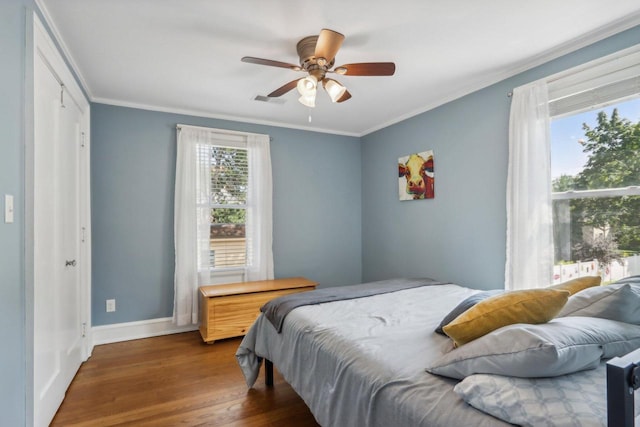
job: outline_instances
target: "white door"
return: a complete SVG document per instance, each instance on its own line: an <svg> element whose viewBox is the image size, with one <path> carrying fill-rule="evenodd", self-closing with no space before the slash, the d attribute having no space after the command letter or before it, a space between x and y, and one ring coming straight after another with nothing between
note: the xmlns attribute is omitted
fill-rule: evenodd
<svg viewBox="0 0 640 427"><path fill-rule="evenodd" d="M81 108L61 83L50 62L37 53L34 59L34 289L34 426L46 426L50 423L83 359L84 349L83 326L84 314L81 270L81 205L82 201L80 188L83 112Z"/></svg>

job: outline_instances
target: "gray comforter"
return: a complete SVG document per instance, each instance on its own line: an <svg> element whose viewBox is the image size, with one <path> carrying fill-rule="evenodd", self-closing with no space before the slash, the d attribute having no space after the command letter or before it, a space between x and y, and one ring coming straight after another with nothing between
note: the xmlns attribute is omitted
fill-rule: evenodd
<svg viewBox="0 0 640 427"><path fill-rule="evenodd" d="M243 339L236 356L250 388L255 383L263 358L271 360L287 381L305 401L320 424L326 427L373 426L387 427L392 426L503 426L507 424L469 406L452 391L456 381L426 373L424 368L450 348L450 340L433 332L444 315L466 297L478 291L454 285L425 286L374 296L299 307L288 313L281 335L262 314Z"/></svg>
<svg viewBox="0 0 640 427"><path fill-rule="evenodd" d="M295 308L303 306L350 299L360 298L403 290L422 286L439 285L444 283L435 281L431 279L426 278L424 279L394 279L349 286L331 287L318 289L311 292L306 292L290 294L275 298L264 305L261 310L267 318L274 326L281 333L284 319L289 312Z"/></svg>

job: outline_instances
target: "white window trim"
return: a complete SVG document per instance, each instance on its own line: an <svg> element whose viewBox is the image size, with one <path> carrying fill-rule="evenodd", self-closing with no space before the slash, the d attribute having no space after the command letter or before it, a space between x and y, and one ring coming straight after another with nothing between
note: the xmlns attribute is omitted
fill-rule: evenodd
<svg viewBox="0 0 640 427"><path fill-rule="evenodd" d="M245 281L248 265L227 267L213 267L203 268L200 262L198 268L198 274L202 281L205 281L209 284L229 283L229 281L238 282ZM208 143L209 146L221 148L234 148L244 150L248 150L246 136L234 133L225 134L224 143L222 140L218 143ZM206 208L210 209L223 208L230 208L230 205L206 203L207 204L198 203L196 208ZM249 207L248 203L232 205L231 208L241 208L248 212ZM221 132L215 132L218 136ZM197 128L200 129L205 129L209 131L207 128ZM234 139L237 135L238 139Z"/></svg>
<svg viewBox="0 0 640 427"><path fill-rule="evenodd" d="M640 44L617 52L587 63L553 75L544 79L548 84L550 117L555 118L572 115L595 108L602 107L627 100L640 94Z"/></svg>
<svg viewBox="0 0 640 427"><path fill-rule="evenodd" d="M563 192L552 192L552 200L566 200L590 198L616 197L625 196L636 196L640 195L640 186L627 186L629 187L586 190L575 190Z"/></svg>

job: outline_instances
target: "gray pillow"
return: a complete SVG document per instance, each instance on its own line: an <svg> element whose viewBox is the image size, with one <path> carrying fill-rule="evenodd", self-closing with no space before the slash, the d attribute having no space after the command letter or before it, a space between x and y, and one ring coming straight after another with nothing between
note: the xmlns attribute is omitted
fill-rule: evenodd
<svg viewBox="0 0 640 427"><path fill-rule="evenodd" d="M640 275L636 275L634 276L629 276L622 279L618 280L612 284L623 284L627 283L636 284L640 284Z"/></svg>
<svg viewBox="0 0 640 427"><path fill-rule="evenodd" d="M525 426L607 426L606 367L604 362L596 369L559 377L534 379L508 377L486 374L471 375L455 386L454 392L473 407L509 423ZM640 407L640 393L635 393L635 412L637 417Z"/></svg>
<svg viewBox="0 0 640 427"><path fill-rule="evenodd" d="M480 302L490 297L504 293L504 290L490 290L488 291L479 292L470 296L457 305L453 310L446 315L435 330L435 332L446 336L442 328L454 320L460 315Z"/></svg>
<svg viewBox="0 0 640 427"><path fill-rule="evenodd" d="M578 316L597 317L602 318L640 325L640 284L622 283L588 288L573 295L569 299L567 303L556 317Z"/></svg>
<svg viewBox="0 0 640 427"><path fill-rule="evenodd" d="M501 328L445 354L426 369L430 373L458 379L462 379L473 374L482 373L531 378L538 377L553 377L594 368L600 363L600 359L624 355L640 347L640 326L633 325L606 319L583 317L565 317L555 319L548 323L532 325L528 324L516 324Z"/></svg>

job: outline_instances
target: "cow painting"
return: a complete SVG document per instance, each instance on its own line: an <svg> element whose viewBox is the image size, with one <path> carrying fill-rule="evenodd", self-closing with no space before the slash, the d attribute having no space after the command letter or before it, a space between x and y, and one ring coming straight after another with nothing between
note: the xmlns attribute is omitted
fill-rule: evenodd
<svg viewBox="0 0 640 427"><path fill-rule="evenodd" d="M434 198L434 162L433 151L430 150L402 157L398 159L399 182L399 196L400 200L405 200L428 199Z"/></svg>

